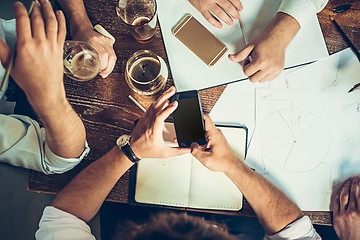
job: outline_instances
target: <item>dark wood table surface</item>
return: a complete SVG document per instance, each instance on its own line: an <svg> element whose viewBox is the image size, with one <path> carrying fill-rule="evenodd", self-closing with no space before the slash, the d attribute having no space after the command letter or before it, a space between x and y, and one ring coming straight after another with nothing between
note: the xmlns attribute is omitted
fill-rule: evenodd
<svg viewBox="0 0 360 240"><path fill-rule="evenodd" d="M117 0L84 0L85 6L90 19L94 25L99 23L110 32L116 39L114 47L118 59L113 72L105 80L99 77L87 82L77 82L65 77L65 84L67 96L74 109L79 115L83 121L87 132L87 139L91 150L89 154L79 165L69 172L59 175L47 175L34 171L30 171L28 190L36 192L57 193L82 169L103 155L113 147L118 136L130 133L133 128L133 122L144 114L126 97L130 94L140 102L143 106L147 107L160 95L148 96L143 96L135 93L127 86L124 76L125 63L133 52L143 49L151 50L160 56L168 63L159 28L154 40L147 44L137 43L129 34L121 20L117 17L115 9ZM353 8L360 9L360 1L330 0L325 8L318 16L325 39L329 54L335 53L348 47L346 43L329 19L329 15L333 16L359 51L360 49L360 11L352 10L336 14L332 12L332 7L348 3L353 4ZM119 180L108 196L106 200L124 203L129 203L130 169ZM226 86L200 91L203 107L205 112L209 113ZM315 224L331 225L331 212L317 211L305 212ZM255 216L248 203L244 200L244 206L240 214ZM166 88L174 84L170 74Z"/></svg>

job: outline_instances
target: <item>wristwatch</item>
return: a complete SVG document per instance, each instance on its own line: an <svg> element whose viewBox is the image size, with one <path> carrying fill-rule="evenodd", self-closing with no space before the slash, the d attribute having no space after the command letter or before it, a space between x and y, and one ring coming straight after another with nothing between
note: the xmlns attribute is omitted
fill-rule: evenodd
<svg viewBox="0 0 360 240"><path fill-rule="evenodd" d="M129 135L124 134L119 137L116 142L117 145L124 153L131 162L136 163L141 160L135 155L135 154L132 150L130 146L130 140L131 136Z"/></svg>

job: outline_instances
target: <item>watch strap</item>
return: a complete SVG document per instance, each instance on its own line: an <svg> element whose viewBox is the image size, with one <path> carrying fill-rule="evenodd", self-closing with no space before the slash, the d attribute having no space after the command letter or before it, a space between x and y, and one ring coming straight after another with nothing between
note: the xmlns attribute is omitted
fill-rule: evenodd
<svg viewBox="0 0 360 240"><path fill-rule="evenodd" d="M141 158L138 158L134 152L132 150L129 143L126 143L125 145L121 147L121 149L127 157L131 162L136 163L141 160L139 159Z"/></svg>

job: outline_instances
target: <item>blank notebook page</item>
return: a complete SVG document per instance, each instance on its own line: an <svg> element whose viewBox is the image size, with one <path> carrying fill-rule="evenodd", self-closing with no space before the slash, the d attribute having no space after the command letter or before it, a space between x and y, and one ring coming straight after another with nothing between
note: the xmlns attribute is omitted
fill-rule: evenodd
<svg viewBox="0 0 360 240"><path fill-rule="evenodd" d="M136 188L135 201L163 205L185 207L188 205L189 186L190 182L191 160L191 153L167 159L142 159L138 164L138 168L136 184Z"/></svg>

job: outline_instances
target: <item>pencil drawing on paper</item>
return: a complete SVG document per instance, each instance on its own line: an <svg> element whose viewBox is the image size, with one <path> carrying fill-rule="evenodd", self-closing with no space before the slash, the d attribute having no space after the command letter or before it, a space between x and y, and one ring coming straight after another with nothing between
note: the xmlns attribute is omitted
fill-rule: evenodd
<svg viewBox="0 0 360 240"><path fill-rule="evenodd" d="M304 110L290 107L278 110L268 116L262 127L261 135L262 155L264 155L280 168L288 171L299 172L311 171L319 166L325 159L329 151L331 143L330 130L326 123L320 118L314 114ZM316 147L313 147L314 143L318 143ZM274 139L274 136L279 136Z"/></svg>

